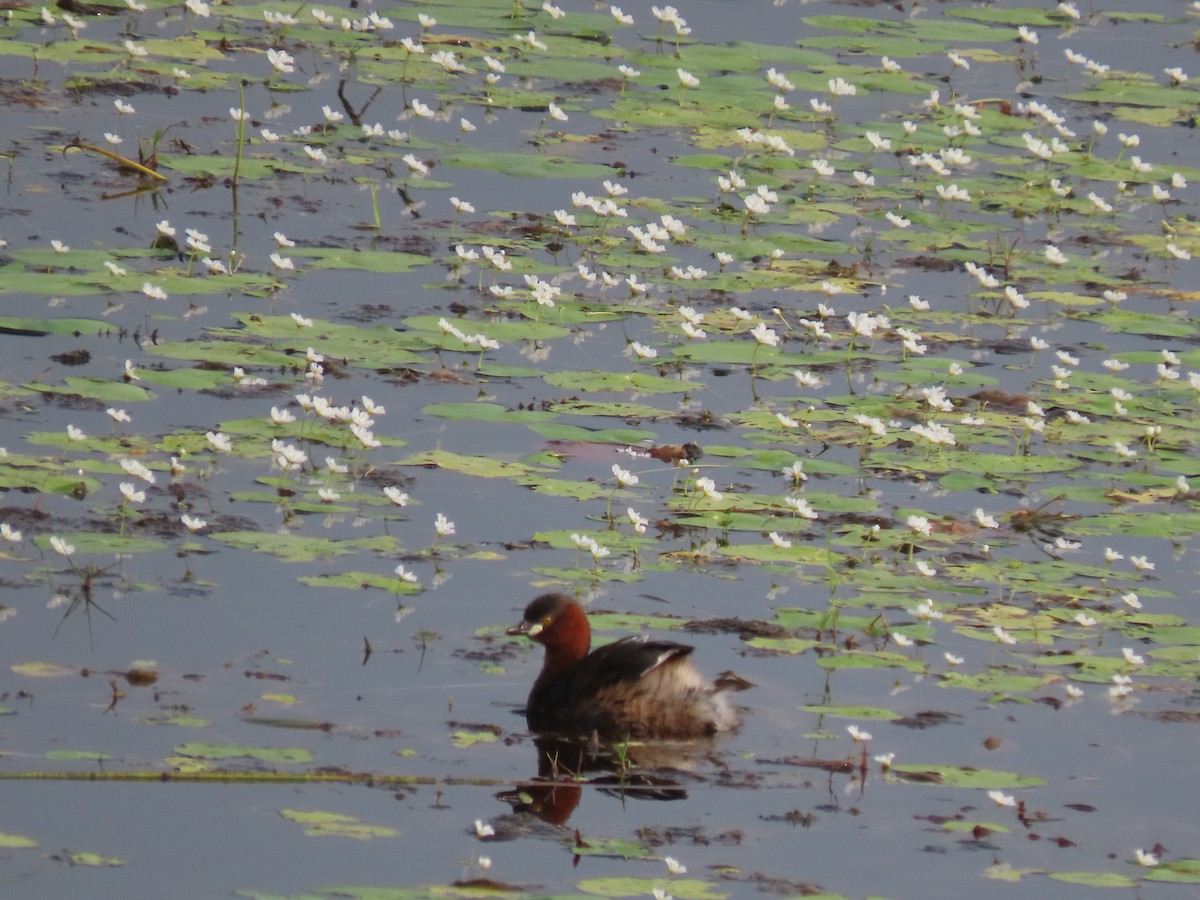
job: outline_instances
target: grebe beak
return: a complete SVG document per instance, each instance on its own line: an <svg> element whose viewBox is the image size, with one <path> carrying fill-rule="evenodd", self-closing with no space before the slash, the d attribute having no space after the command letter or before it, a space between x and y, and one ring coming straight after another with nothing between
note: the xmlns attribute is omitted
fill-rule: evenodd
<svg viewBox="0 0 1200 900"><path fill-rule="evenodd" d="M530 623L524 621L508 628L505 633L512 636L523 635L532 638L540 634L544 626L540 623Z"/></svg>

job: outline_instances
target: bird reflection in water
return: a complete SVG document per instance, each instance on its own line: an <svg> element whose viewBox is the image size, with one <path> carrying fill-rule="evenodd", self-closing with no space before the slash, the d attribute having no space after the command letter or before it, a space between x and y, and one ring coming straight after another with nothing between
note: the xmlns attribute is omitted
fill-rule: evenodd
<svg viewBox="0 0 1200 900"><path fill-rule="evenodd" d="M512 813L492 821L498 839L543 831L558 838L584 797L586 790L625 800L670 801L687 799L687 786L706 780L692 772L703 763L720 765L713 741L624 743L603 744L596 740L583 741L541 737L534 740L538 774L534 779L512 790L502 792L496 797L512 807Z"/></svg>

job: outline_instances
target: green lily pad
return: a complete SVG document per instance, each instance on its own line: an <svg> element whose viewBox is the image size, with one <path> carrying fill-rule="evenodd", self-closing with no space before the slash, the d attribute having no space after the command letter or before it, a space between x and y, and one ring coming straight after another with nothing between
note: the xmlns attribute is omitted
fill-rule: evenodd
<svg viewBox="0 0 1200 900"><path fill-rule="evenodd" d="M48 393L65 394L94 400L100 403L115 404L142 403L150 400L154 397L149 391L137 385L97 378L67 377L62 385L54 385L35 383L25 385L28 389Z"/></svg>
<svg viewBox="0 0 1200 900"><path fill-rule="evenodd" d="M1072 884L1103 888L1137 888L1138 881L1122 874L1093 871L1069 871L1067 872L1047 872L1048 877L1054 880Z"/></svg>
<svg viewBox="0 0 1200 900"><path fill-rule="evenodd" d="M225 760L241 758L247 758L275 765L291 765L308 763L314 760L311 752L304 748L272 748L250 747L228 744L192 743L177 745L173 751L180 756L206 760Z"/></svg>
<svg viewBox="0 0 1200 900"><path fill-rule="evenodd" d="M593 630L600 631L635 632L645 629L658 630L676 630L684 624L683 620L660 616L613 613L595 613L588 616L589 622Z"/></svg>
<svg viewBox="0 0 1200 900"><path fill-rule="evenodd" d="M1193 884L1200 883L1200 859L1180 859L1179 860L1161 861L1159 865L1146 871L1143 875L1144 880L1170 883Z"/></svg>
<svg viewBox="0 0 1200 900"><path fill-rule="evenodd" d="M567 442L598 443L606 443L637 446L643 442L654 440L655 432L638 429L591 429L584 427L561 422L531 424L530 429L548 440Z"/></svg>
<svg viewBox="0 0 1200 900"><path fill-rule="evenodd" d="M589 857L604 857L626 859L657 859L657 853L651 848L640 842L632 840L615 838L592 837L587 840L586 844L574 847L580 856Z"/></svg>
<svg viewBox="0 0 1200 900"><path fill-rule="evenodd" d="M831 671L851 669L899 668L917 672L924 672L927 666L919 660L896 653L883 652L873 653L843 653L833 656L826 656L817 660L817 665L824 669Z"/></svg>
<svg viewBox="0 0 1200 900"><path fill-rule="evenodd" d="M173 725L186 728L207 728L213 724L213 720L197 716L181 713L157 717L140 717L138 721L146 724L159 725Z"/></svg>
<svg viewBox="0 0 1200 900"><path fill-rule="evenodd" d="M480 743L489 743L497 740L498 735L490 731L472 731L460 730L453 733L451 737L451 741L454 746L462 748L473 746Z"/></svg>
<svg viewBox="0 0 1200 900"><path fill-rule="evenodd" d="M28 849L37 847L39 843L35 840L21 835L0 832L0 847L7 849Z"/></svg>
<svg viewBox="0 0 1200 900"><path fill-rule="evenodd" d="M306 575L297 577L298 582L312 587L348 590L374 587L398 594L414 594L422 592L421 586L390 575L367 571L346 571L332 574Z"/></svg>
<svg viewBox="0 0 1200 900"><path fill-rule="evenodd" d="M547 496L570 498L579 501L594 500L611 492L602 485L595 482L583 482L552 478L537 474L516 478L517 483L525 485L537 493Z"/></svg>
<svg viewBox="0 0 1200 900"><path fill-rule="evenodd" d="M545 376L545 381L552 386L567 389L581 391L650 394L673 393L683 393L696 390L699 386L672 379L653 376L638 372L626 374L593 370L586 372L556 372Z"/></svg>
<svg viewBox="0 0 1200 900"><path fill-rule="evenodd" d="M578 882L576 886L583 893L606 897L643 897L652 895L655 887L663 887L664 879L613 876L608 877L585 879ZM670 894L682 900L723 900L729 895L723 892L714 884L695 879L671 878L668 884Z"/></svg>
<svg viewBox="0 0 1200 900"><path fill-rule="evenodd" d="M829 715L846 718L877 721L879 720L888 721L901 718L900 714L882 708L858 706L831 706L809 705L800 707L802 711L825 715Z"/></svg>
<svg viewBox="0 0 1200 900"><path fill-rule="evenodd" d="M455 146L438 155L439 165L483 169L507 176L521 178L541 179L600 180L612 177L612 168L601 164L580 162L566 157L531 153L507 153L491 148L472 148Z"/></svg>
<svg viewBox="0 0 1200 900"><path fill-rule="evenodd" d="M282 818L305 825L305 834L309 836L328 836L347 837L359 840L399 837L399 831L389 827L368 825L353 816L320 811L304 811L289 809L282 809L279 814Z"/></svg>
<svg viewBox="0 0 1200 900"><path fill-rule="evenodd" d="M511 410L497 404L480 402L444 402L425 405L423 411L428 415L455 420L486 422L512 421L517 422L540 422L555 419L554 413L537 410Z"/></svg>
<svg viewBox="0 0 1200 900"><path fill-rule="evenodd" d="M415 466L439 468L464 474L488 478L528 477L534 470L522 464L495 459L484 456L471 456L439 450L431 450L416 454L397 461L397 465Z"/></svg>
<svg viewBox="0 0 1200 900"><path fill-rule="evenodd" d="M176 343L166 342L147 348L148 353L166 358L216 364L223 367L222 377L227 384L232 382L231 372L234 366L249 367L289 368L295 366L303 366L302 360L268 347L255 346L243 340L222 340L208 341L200 340L194 342Z"/></svg>
<svg viewBox="0 0 1200 900"><path fill-rule="evenodd" d="M19 675L35 678L61 678L79 675L78 669L47 662L27 662L10 665L10 670Z"/></svg>
<svg viewBox="0 0 1200 900"><path fill-rule="evenodd" d="M79 554L99 554L103 555L148 553L160 550L165 546L165 542L150 538L140 538L128 535L90 532L58 534L67 543L73 545ZM38 545L50 550L49 536L37 538Z"/></svg>
<svg viewBox="0 0 1200 900"><path fill-rule="evenodd" d="M897 774L931 775L935 777L929 783L958 787L995 790L1006 790L1033 787L1045 784L1045 780L1034 776L1025 776L1005 771L941 765L895 764L890 769ZM913 783L924 783L919 780Z"/></svg>
<svg viewBox="0 0 1200 900"><path fill-rule="evenodd" d="M392 539L382 536L371 538L336 540L314 536L260 532L212 532L207 537L235 547L270 554L286 562L309 562L319 559L340 556L367 550L383 553L394 551L395 543Z"/></svg>
<svg viewBox="0 0 1200 900"><path fill-rule="evenodd" d="M125 861L118 857L104 855L86 851L84 852L74 852L69 855L70 862L74 865L94 867L120 867L125 865Z"/></svg>
<svg viewBox="0 0 1200 900"><path fill-rule="evenodd" d="M160 165L183 176L195 178L233 178L236 159L233 155L226 156L207 154L169 155L160 158ZM310 163L302 163L299 155L294 162L272 156L257 157L247 153L242 159L238 173L238 178L250 180L262 180L275 178L281 173L318 175L321 171L320 167ZM235 132L231 122L230 127L231 138Z"/></svg>
<svg viewBox="0 0 1200 900"><path fill-rule="evenodd" d="M288 250L289 255L306 260L312 260L311 267L315 269L351 269L383 274L394 274L406 272L417 266L429 263L429 258L417 254L377 250L359 250L297 247Z"/></svg>
<svg viewBox="0 0 1200 900"><path fill-rule="evenodd" d="M112 330L112 324L101 320L78 318L49 319L45 318L29 318L9 316L0 316L0 331L16 334L41 335L55 334L66 335L89 335L102 334ZM15 289L8 282L8 289Z"/></svg>
<svg viewBox="0 0 1200 900"><path fill-rule="evenodd" d="M64 749L47 751L46 758L61 761L102 761L111 759L110 755L102 752L81 750L68 750Z"/></svg>

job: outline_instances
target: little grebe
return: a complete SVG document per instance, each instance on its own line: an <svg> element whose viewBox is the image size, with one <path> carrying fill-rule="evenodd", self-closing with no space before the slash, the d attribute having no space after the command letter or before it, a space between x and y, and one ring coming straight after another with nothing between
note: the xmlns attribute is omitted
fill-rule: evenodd
<svg viewBox="0 0 1200 900"><path fill-rule="evenodd" d="M589 652L590 630L584 610L570 597L553 593L540 596L527 605L522 622L506 633L525 635L546 647L544 665L528 696L526 714L530 729L587 737L594 733L607 740L635 738L688 739L708 736L735 728L738 720L727 697L711 683L705 681L688 658L694 647L671 642L628 637Z"/></svg>

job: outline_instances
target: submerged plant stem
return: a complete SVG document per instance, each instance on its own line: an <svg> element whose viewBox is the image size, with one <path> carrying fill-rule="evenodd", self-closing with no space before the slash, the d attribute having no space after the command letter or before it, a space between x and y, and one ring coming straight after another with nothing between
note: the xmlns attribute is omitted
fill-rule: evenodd
<svg viewBox="0 0 1200 900"><path fill-rule="evenodd" d="M245 123L246 119L244 83L239 81L239 114L237 120L237 146L234 170L232 177L232 187L235 192L239 183L240 171L243 155L245 140Z"/></svg>

